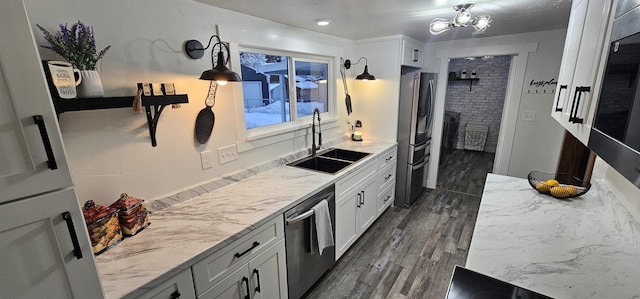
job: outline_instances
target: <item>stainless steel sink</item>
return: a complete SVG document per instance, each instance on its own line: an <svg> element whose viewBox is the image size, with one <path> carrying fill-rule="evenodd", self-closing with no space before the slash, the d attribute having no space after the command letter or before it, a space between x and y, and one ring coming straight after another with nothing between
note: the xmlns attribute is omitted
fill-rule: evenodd
<svg viewBox="0 0 640 299"><path fill-rule="evenodd" d="M358 161L363 158L371 154L367 153L354 151L342 149L334 148L335 149L330 149L324 152L319 154L319 155L323 157L327 157L354 162Z"/></svg>
<svg viewBox="0 0 640 299"><path fill-rule="evenodd" d="M357 161L369 155L369 153L358 152L354 151L339 149L328 149L327 151L321 152L315 157L306 157L288 164L290 166L302 168L327 173L334 174L351 165Z"/></svg>

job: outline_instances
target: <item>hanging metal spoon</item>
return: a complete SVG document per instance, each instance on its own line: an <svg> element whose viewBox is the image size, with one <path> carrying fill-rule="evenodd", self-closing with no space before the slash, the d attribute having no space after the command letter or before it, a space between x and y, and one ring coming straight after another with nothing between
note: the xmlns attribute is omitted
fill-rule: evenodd
<svg viewBox="0 0 640 299"><path fill-rule="evenodd" d="M206 107L201 110L198 114L196 119L195 130L195 136L197 141L201 144L207 143L211 135L214 125L215 121L215 117L214 113L212 109L215 104L215 97L218 85L216 81L211 81L209 91L209 93L205 102Z"/></svg>

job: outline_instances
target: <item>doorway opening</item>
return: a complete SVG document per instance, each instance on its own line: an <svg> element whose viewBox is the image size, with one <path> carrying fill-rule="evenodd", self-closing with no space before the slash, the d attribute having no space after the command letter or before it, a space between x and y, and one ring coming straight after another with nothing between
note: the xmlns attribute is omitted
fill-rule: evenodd
<svg viewBox="0 0 640 299"><path fill-rule="evenodd" d="M499 138L512 60L512 55L503 55L499 56L488 56L457 58L450 58L449 63L449 72L446 89L444 111L442 138L440 149L437 188L464 193L475 193L482 190L482 186L487 173L492 171Z"/></svg>

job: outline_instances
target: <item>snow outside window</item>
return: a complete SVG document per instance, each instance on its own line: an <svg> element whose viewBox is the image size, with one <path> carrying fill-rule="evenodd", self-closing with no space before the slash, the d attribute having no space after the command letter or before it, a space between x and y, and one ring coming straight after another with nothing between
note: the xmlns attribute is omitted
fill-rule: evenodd
<svg viewBox="0 0 640 299"><path fill-rule="evenodd" d="M329 100L329 78L329 59L324 58L277 55L267 53L240 51L240 58L244 104L245 124L247 130L292 122L301 117L312 115L314 109L318 108L321 113L328 112L330 107Z"/></svg>

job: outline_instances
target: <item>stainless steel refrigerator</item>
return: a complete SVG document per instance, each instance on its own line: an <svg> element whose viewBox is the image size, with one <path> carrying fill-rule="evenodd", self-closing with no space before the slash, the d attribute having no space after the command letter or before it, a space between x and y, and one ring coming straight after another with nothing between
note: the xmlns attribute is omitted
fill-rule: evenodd
<svg viewBox="0 0 640 299"><path fill-rule="evenodd" d="M432 120L437 74L414 71L404 69L401 75L398 126L398 145L397 176L395 194L395 205L401 207L409 207L421 196L425 189L424 185L426 172L430 159Z"/></svg>

